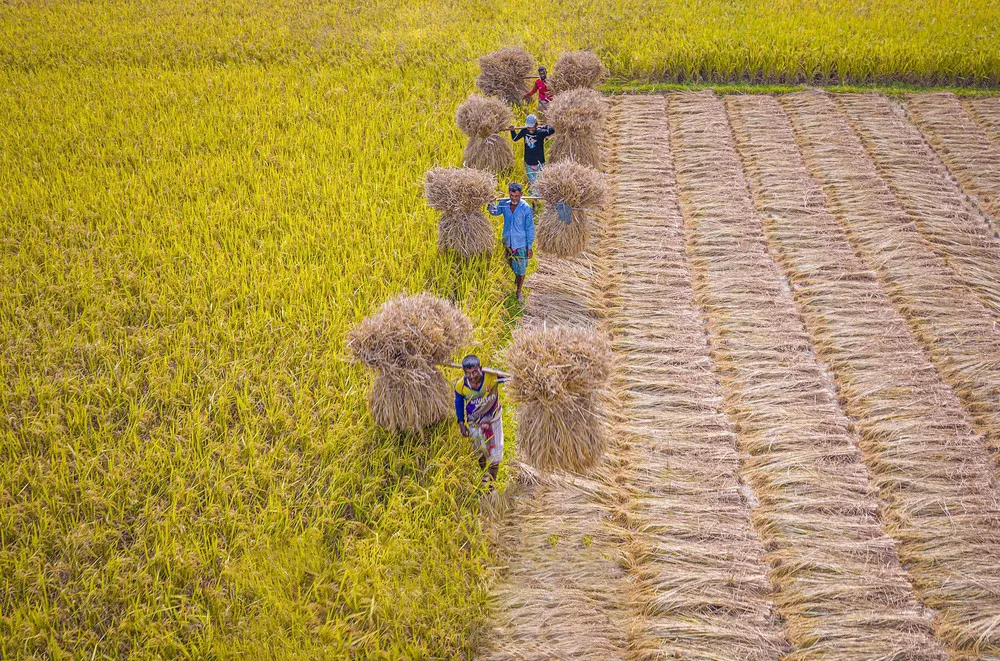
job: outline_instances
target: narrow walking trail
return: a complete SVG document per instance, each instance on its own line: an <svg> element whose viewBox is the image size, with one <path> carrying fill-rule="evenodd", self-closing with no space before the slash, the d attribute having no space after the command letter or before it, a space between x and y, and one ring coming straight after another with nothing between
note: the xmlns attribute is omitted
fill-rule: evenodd
<svg viewBox="0 0 1000 661"><path fill-rule="evenodd" d="M516 484L507 487L514 492L514 507L499 527L498 548L508 550L500 559L506 564L496 590L496 618L480 658L498 660L565 659L613 660L626 658L627 613L623 610L625 584L619 560L620 545L609 523L618 486L614 485L610 459L602 470L589 478L558 475L539 475L523 466ZM603 277L599 254L604 233L599 229L591 239L589 250L572 260L540 257L537 270L527 280L531 291L521 326L558 325L600 330L603 304L598 279Z"/></svg>

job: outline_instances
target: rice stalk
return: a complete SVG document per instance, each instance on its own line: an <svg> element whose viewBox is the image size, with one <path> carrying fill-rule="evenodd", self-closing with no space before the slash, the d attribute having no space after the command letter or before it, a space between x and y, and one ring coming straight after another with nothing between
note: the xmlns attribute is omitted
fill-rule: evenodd
<svg viewBox="0 0 1000 661"><path fill-rule="evenodd" d="M561 54L552 68L552 89L554 93L558 93L580 88L594 88L606 77L607 72L598 55L589 51L574 51Z"/></svg>
<svg viewBox="0 0 1000 661"><path fill-rule="evenodd" d="M608 188L604 176L593 168L570 161L548 165L543 171L536 185L538 193L546 202L540 215L536 233L539 249L559 257L572 257L581 253L587 247L593 215L605 206L608 194ZM571 207L568 224L559 215L558 206L560 202Z"/></svg>

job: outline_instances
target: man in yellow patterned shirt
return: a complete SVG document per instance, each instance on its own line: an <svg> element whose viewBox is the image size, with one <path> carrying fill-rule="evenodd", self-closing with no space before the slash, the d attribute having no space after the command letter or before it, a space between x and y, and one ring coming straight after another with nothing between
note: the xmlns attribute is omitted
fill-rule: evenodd
<svg viewBox="0 0 1000 661"><path fill-rule="evenodd" d="M481 468L488 468L491 482L495 481L503 453L502 407L498 395L498 386L506 381L508 377L491 372L484 372L477 356L468 354L462 361L464 375L455 382L455 404L456 414L462 435L473 439L475 449L480 453L479 462Z"/></svg>

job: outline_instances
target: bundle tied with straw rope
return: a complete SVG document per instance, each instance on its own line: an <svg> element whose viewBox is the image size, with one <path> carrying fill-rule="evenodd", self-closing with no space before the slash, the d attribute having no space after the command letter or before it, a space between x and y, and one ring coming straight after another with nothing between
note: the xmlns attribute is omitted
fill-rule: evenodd
<svg viewBox="0 0 1000 661"><path fill-rule="evenodd" d="M442 213L438 227L438 246L441 251L454 250L465 258L492 253L495 240L493 227L482 208L495 198L496 180L489 172L468 168L433 168L426 173L424 190L428 205Z"/></svg>
<svg viewBox="0 0 1000 661"><path fill-rule="evenodd" d="M520 104L527 89L527 81L534 72L534 58L520 47L506 47L480 57L478 61L481 72L476 81L478 87L486 95L496 97L506 103L513 105Z"/></svg>
<svg viewBox="0 0 1000 661"><path fill-rule="evenodd" d="M517 406L519 454L524 460L540 470L586 473L599 463L606 445L605 418L598 394L607 383L612 367L612 354L607 342L592 331L559 326L549 328L523 329L516 332L505 357L512 377L507 391Z"/></svg>
<svg viewBox="0 0 1000 661"><path fill-rule="evenodd" d="M546 112L547 117L556 130L555 141L549 156L552 162L571 161L600 168L601 156L600 141L607 111L607 103L601 94L594 89L578 88L555 95Z"/></svg>
<svg viewBox="0 0 1000 661"><path fill-rule="evenodd" d="M463 164L467 167L477 168L499 174L514 168L514 156L510 141L498 132L511 125L514 119L510 108L498 99L472 93L458 108L456 114L456 124L469 138L463 154Z"/></svg>
<svg viewBox="0 0 1000 661"><path fill-rule="evenodd" d="M565 52L559 57L553 67L552 76L552 87L554 94L578 88L593 88L603 80L608 73L597 54L587 51Z"/></svg>
<svg viewBox="0 0 1000 661"><path fill-rule="evenodd" d="M347 334L347 346L357 361L377 371L368 399L370 410L377 425L392 431L416 431L445 419L453 410L452 388L435 365L449 361L456 349L469 342L472 326L469 318L451 303L427 293L412 296L400 296L387 301L377 313L366 318Z"/></svg>
<svg viewBox="0 0 1000 661"><path fill-rule="evenodd" d="M609 191L605 176L593 168L570 161L548 165L537 181L536 188L546 203L541 214L536 233L539 249L559 257L573 257L586 250L593 214L601 209L607 202Z"/></svg>

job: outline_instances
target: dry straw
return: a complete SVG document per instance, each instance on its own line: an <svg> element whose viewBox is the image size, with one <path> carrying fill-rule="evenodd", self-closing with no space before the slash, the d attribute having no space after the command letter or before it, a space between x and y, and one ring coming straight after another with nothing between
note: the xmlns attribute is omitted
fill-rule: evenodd
<svg viewBox="0 0 1000 661"><path fill-rule="evenodd" d="M463 163L466 167L477 168L499 174L514 168L514 156L510 142L497 132L513 124L513 116L510 108L498 99L472 93L458 108L456 114L456 124L469 138L463 154Z"/></svg>
<svg viewBox="0 0 1000 661"><path fill-rule="evenodd" d="M555 93L581 88L593 88L603 80L608 73L597 54L587 51L566 52L560 56L553 67L552 88Z"/></svg>
<svg viewBox="0 0 1000 661"><path fill-rule="evenodd" d="M530 54L518 47L506 47L480 57L479 62L481 72L476 81L478 87L484 94L498 98L507 103L514 105L521 103L527 86L526 82L534 70L534 60Z"/></svg>
<svg viewBox="0 0 1000 661"><path fill-rule="evenodd" d="M599 463L606 445L604 417L597 395L609 378L612 364L612 355L607 342L594 332L563 327L517 331L507 352L507 361L512 377L508 393L518 406L518 446L521 458L543 471L557 470L580 473L588 472Z"/></svg>
<svg viewBox="0 0 1000 661"><path fill-rule="evenodd" d="M451 303L427 293L412 296L400 296L386 302L377 314L367 317L347 335L347 347L359 362L378 371L368 401L375 422L381 427L394 431L416 431L445 419L452 409L452 395L448 384L435 365L449 361L456 349L470 340L472 326L469 318Z"/></svg>
<svg viewBox="0 0 1000 661"><path fill-rule="evenodd" d="M589 239L592 214L606 204L609 190L604 175L593 168L570 161L551 165L545 168L537 183L539 193L546 203L538 223L537 238L540 249L560 257L573 257L585 250ZM557 206L561 201L572 209L569 215L569 224L559 217Z"/></svg>
<svg viewBox="0 0 1000 661"><path fill-rule="evenodd" d="M439 223L438 246L441 251L454 250L465 258L491 253L495 242L493 226L483 211L483 207L494 199L497 181L489 172L468 168L433 168L425 174L425 196L429 205L442 213Z"/></svg>
<svg viewBox="0 0 1000 661"><path fill-rule="evenodd" d="M546 113L549 120L556 129L555 142L550 153L551 161L556 162L571 160L599 169L601 162L600 141L608 106L602 95L595 90L582 88L564 92L555 96Z"/></svg>

